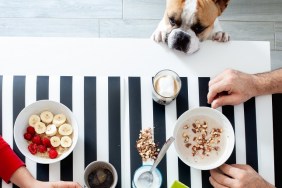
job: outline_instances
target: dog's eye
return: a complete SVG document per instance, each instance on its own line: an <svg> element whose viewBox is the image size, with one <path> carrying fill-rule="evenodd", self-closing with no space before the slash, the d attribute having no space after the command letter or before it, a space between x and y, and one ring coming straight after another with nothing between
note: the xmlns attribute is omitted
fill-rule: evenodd
<svg viewBox="0 0 282 188"><path fill-rule="evenodd" d="M198 34L204 31L207 27L204 26L199 23L198 23L194 25L190 28L197 34Z"/></svg>
<svg viewBox="0 0 282 188"><path fill-rule="evenodd" d="M170 21L171 26L175 26L176 24L176 22L174 18L169 18L169 23Z"/></svg>

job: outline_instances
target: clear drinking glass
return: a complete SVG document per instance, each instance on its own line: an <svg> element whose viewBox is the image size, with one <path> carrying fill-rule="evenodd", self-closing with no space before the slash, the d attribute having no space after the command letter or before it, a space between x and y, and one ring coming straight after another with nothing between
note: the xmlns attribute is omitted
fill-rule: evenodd
<svg viewBox="0 0 282 188"><path fill-rule="evenodd" d="M159 71L154 77L152 83L152 96L154 100L155 101L160 104L165 105L171 103L178 95L181 89L181 80L177 73L173 71L168 69L166 69Z"/></svg>

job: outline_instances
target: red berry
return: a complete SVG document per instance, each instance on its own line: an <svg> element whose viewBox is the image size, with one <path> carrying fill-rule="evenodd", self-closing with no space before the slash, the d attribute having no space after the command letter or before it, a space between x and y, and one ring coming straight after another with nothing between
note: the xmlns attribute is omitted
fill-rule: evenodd
<svg viewBox="0 0 282 188"><path fill-rule="evenodd" d="M34 127L30 126L28 126L26 130L27 130L27 133L29 133L33 135L35 134L35 131Z"/></svg>
<svg viewBox="0 0 282 188"><path fill-rule="evenodd" d="M50 149L49 152L49 157L52 159L56 158L58 156L58 152L54 149Z"/></svg>
<svg viewBox="0 0 282 188"><path fill-rule="evenodd" d="M35 155L37 152L37 145L33 143L31 143L30 145L29 143L28 150L29 150L31 154Z"/></svg>
<svg viewBox="0 0 282 188"><path fill-rule="evenodd" d="M25 133L24 136L25 139L29 141L32 140L32 135L29 133Z"/></svg>
<svg viewBox="0 0 282 188"><path fill-rule="evenodd" d="M38 151L42 153L46 152L47 150L46 146L42 145L39 145L38 147Z"/></svg>
<svg viewBox="0 0 282 188"><path fill-rule="evenodd" d="M42 144L41 143L41 137L39 135L35 135L32 139L32 142L38 145Z"/></svg>
<svg viewBox="0 0 282 188"><path fill-rule="evenodd" d="M47 147L51 147L51 144L49 138L45 137L43 138L42 139L42 144Z"/></svg>

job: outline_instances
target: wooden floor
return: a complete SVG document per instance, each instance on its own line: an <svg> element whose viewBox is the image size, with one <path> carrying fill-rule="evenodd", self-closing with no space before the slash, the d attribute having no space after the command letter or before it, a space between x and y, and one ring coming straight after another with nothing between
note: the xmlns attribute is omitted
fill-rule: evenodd
<svg viewBox="0 0 282 188"><path fill-rule="evenodd" d="M156 27L163 14L165 7L165 0L47 0L0 0L0 36L22 36L45 37L117 37L148 38ZM220 18L224 30L228 32L234 40L270 41L271 47L272 69L282 67L282 0L232 0L226 11Z"/></svg>

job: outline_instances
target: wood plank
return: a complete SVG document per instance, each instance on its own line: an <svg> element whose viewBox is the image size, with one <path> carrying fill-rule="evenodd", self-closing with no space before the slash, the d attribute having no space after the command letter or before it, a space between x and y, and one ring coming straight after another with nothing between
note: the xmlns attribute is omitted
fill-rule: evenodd
<svg viewBox="0 0 282 188"><path fill-rule="evenodd" d="M275 49L278 50L282 50L282 22L276 22L275 25Z"/></svg>
<svg viewBox="0 0 282 188"><path fill-rule="evenodd" d="M229 33L231 37L231 40L238 40L259 41L270 41L271 45L271 49L274 49L274 23L270 22L245 22L225 21L221 21L221 23L223 30Z"/></svg>
<svg viewBox="0 0 282 188"><path fill-rule="evenodd" d="M0 36L20 36L43 37L99 37L99 25L97 19L50 19L28 18L0 18Z"/></svg>
<svg viewBox="0 0 282 188"><path fill-rule="evenodd" d="M225 12L223 14L221 18L223 20L244 21L282 21L282 1L280 0L232 0L229 5Z"/></svg>
<svg viewBox="0 0 282 188"><path fill-rule="evenodd" d="M36 18L97 18L122 18L122 0L82 0L84 1L76 0L35 0L26 0L24 1L20 0L14 0L10 1L0 1L0 18Z"/></svg>
<svg viewBox="0 0 282 188"><path fill-rule="evenodd" d="M159 20L117 20L109 19L111 20L106 19L108 20L100 20L100 37L113 37L122 38L126 37L133 38L149 38L157 27Z"/></svg>
<svg viewBox="0 0 282 188"><path fill-rule="evenodd" d="M271 60L272 70L280 68L282 68L282 51L271 51Z"/></svg>
<svg viewBox="0 0 282 188"><path fill-rule="evenodd" d="M165 4L165 0L141 0L143 1L137 0L123 0L123 18L126 19L161 19L163 16L165 8L166 2Z"/></svg>

